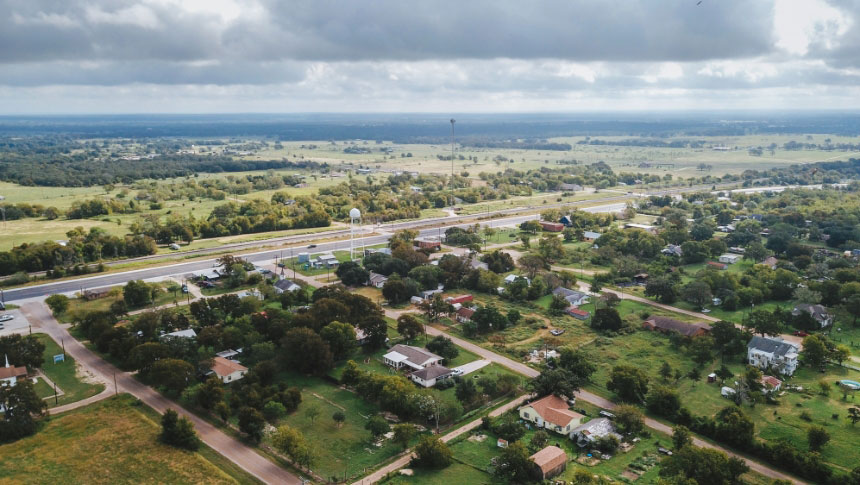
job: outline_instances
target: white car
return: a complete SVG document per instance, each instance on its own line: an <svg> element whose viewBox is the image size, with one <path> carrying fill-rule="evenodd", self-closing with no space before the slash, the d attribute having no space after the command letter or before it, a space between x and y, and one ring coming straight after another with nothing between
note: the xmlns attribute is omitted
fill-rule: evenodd
<svg viewBox="0 0 860 485"><path fill-rule="evenodd" d="M9 314L3 314L5 315L0 315L0 322L4 322L9 321L14 319L14 316Z"/></svg>
<svg viewBox="0 0 860 485"><path fill-rule="evenodd" d="M452 375L457 376L459 376L463 374L463 373L462 369L452 369Z"/></svg>

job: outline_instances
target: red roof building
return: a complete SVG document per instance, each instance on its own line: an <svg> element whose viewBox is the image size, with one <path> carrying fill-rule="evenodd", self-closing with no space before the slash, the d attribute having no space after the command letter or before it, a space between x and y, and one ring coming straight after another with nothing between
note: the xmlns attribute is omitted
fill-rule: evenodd
<svg viewBox="0 0 860 485"><path fill-rule="evenodd" d="M544 221L540 221L541 226L544 231L553 232L560 232L564 229L564 225L560 223Z"/></svg>
<svg viewBox="0 0 860 485"><path fill-rule="evenodd" d="M446 300L447 303L454 304L460 303L460 304L473 301L473 296L470 294L466 295L462 295L455 297L448 297Z"/></svg>

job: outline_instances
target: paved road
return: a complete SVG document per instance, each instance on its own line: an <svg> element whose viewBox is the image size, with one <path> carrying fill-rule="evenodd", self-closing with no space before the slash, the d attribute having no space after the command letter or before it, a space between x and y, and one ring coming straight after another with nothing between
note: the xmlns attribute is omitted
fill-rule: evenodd
<svg viewBox="0 0 860 485"><path fill-rule="evenodd" d="M69 334L53 317L43 303L26 303L21 309L33 326L48 334L56 341L65 340L65 350L81 364L108 383L107 393L124 392L130 393L158 412L163 413L169 408L188 418L193 424L203 442L247 472L265 483L278 484L302 484L298 477L258 454L255 450L184 409L177 403L165 397L97 356ZM90 399L104 398L101 394Z"/></svg>

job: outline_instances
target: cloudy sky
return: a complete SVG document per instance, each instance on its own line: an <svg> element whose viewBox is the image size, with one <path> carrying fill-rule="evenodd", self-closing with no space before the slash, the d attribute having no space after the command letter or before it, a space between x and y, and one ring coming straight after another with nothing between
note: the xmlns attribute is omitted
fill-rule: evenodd
<svg viewBox="0 0 860 485"><path fill-rule="evenodd" d="M860 109L860 0L701 0L560 0L433 0L291 1L259 0L0 0L0 114L67 113L355 112L563 112L617 110L749 109Z"/></svg>

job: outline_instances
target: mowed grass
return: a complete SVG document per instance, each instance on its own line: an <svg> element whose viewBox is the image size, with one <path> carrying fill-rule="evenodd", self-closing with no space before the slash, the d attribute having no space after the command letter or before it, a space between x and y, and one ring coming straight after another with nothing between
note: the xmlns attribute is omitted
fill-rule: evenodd
<svg viewBox="0 0 860 485"><path fill-rule="evenodd" d="M71 323L75 315L98 311L108 311L112 303L123 300L122 286L118 286L110 289L109 293L105 297L89 300L79 297L69 299L69 306L67 310L60 314L55 314L56 319L63 323ZM173 299L182 300L184 295L177 291L176 296L171 292L167 291L166 288L171 282L160 282L152 284L159 285L162 289L151 304L147 306L152 308L171 303L175 300ZM140 308L130 308L130 311L137 310Z"/></svg>
<svg viewBox="0 0 860 485"><path fill-rule="evenodd" d="M60 483L115 484L119 483L224 484L254 484L259 482L204 445L199 452L183 451L160 443L156 440L160 430L157 413L142 405L135 405L135 399L123 394L56 417L45 423L37 434L0 447L0 473L3 483L15 484Z"/></svg>
<svg viewBox="0 0 860 485"><path fill-rule="evenodd" d="M57 404L53 398L46 401L50 407L75 402L97 394L104 390L104 384L92 384L82 381L78 376L76 362L69 354L65 354L65 360L54 365L53 356L63 354L62 346L46 334L34 334L45 346L42 370L65 394L59 397ZM48 393L43 396L40 392L41 397L53 396L53 388L50 388ZM47 386L40 378L40 384Z"/></svg>

